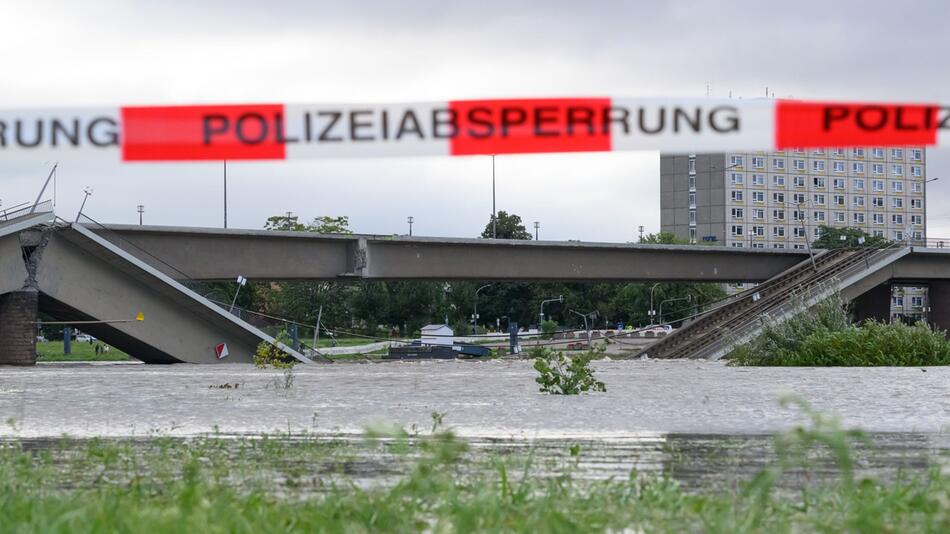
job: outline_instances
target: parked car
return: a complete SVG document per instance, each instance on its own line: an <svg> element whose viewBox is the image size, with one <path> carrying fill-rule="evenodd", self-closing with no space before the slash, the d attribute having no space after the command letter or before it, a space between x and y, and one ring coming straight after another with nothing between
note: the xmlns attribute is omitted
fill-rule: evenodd
<svg viewBox="0 0 950 534"><path fill-rule="evenodd" d="M81 333L77 334L75 338L77 342L90 342L95 341L95 338L87 334Z"/></svg>

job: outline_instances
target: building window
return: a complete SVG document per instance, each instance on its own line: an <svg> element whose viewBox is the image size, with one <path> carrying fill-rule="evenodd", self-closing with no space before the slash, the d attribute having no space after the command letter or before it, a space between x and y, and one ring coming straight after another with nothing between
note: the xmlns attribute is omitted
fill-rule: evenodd
<svg viewBox="0 0 950 534"><path fill-rule="evenodd" d="M862 148L853 148L852 153L853 157L859 157L863 158L865 155L865 150Z"/></svg>
<svg viewBox="0 0 950 534"><path fill-rule="evenodd" d="M785 159L783 158L773 158L772 163L772 168L778 170L784 170L785 168Z"/></svg>
<svg viewBox="0 0 950 534"><path fill-rule="evenodd" d="M765 248L765 244L763 243L752 243L751 246L752 248L763 249Z"/></svg>
<svg viewBox="0 0 950 534"><path fill-rule="evenodd" d="M899 164L895 164L893 165L892 166L892 175L895 176L903 176L903 165Z"/></svg>
<svg viewBox="0 0 950 534"><path fill-rule="evenodd" d="M884 224L884 214L880 213L875 213L873 214L872 215L872 222L875 224Z"/></svg>
<svg viewBox="0 0 950 534"><path fill-rule="evenodd" d="M911 175L914 177L922 177L922 167L917 165L913 165L910 167L911 171Z"/></svg>
<svg viewBox="0 0 950 534"><path fill-rule="evenodd" d="M912 199L911 200L911 208L914 209L922 209L923 205L922 204L922 199L916 198Z"/></svg>
<svg viewBox="0 0 950 534"><path fill-rule="evenodd" d="M897 181L892 181L892 188L893 192L898 193L903 192L903 182Z"/></svg>
<svg viewBox="0 0 950 534"><path fill-rule="evenodd" d="M825 169L825 161L823 160L813 160L813 171L818 172L823 172Z"/></svg>
<svg viewBox="0 0 950 534"><path fill-rule="evenodd" d="M742 242L733 242L731 245L732 247L737 248L742 248L744 247L744 243Z"/></svg>
<svg viewBox="0 0 950 534"><path fill-rule="evenodd" d="M872 173L876 175L883 175L884 173L884 165L879 163L874 163L876 164L872 164Z"/></svg>
<svg viewBox="0 0 950 534"><path fill-rule="evenodd" d="M892 224L897 225L902 225L903 223L903 215L901 214L893 214L892 217Z"/></svg>
<svg viewBox="0 0 950 534"><path fill-rule="evenodd" d="M825 178L823 177L813 177L813 181L814 187L819 188L825 188Z"/></svg>
<svg viewBox="0 0 950 534"><path fill-rule="evenodd" d="M871 152L872 157L877 158L884 158L884 149L882 148L873 148Z"/></svg>
<svg viewBox="0 0 950 534"><path fill-rule="evenodd" d="M792 220L797 221L803 221L805 218L805 212L800 210L793 210L792 215L793 213Z"/></svg>
<svg viewBox="0 0 950 534"><path fill-rule="evenodd" d="M782 175L774 175L773 178L773 185L775 186L784 187L785 185L785 177Z"/></svg>
<svg viewBox="0 0 950 534"><path fill-rule="evenodd" d="M904 238L903 231L898 230L894 230L896 231L893 231L893 239L897 241L902 241Z"/></svg>
<svg viewBox="0 0 950 534"><path fill-rule="evenodd" d="M696 244L696 228L689 228L689 239L692 244Z"/></svg>
<svg viewBox="0 0 950 534"><path fill-rule="evenodd" d="M688 179L688 187L690 191L695 191L696 189L696 177L694 176L689 176Z"/></svg>
<svg viewBox="0 0 950 534"><path fill-rule="evenodd" d="M839 223L845 223L846 219L845 214L844 212L835 212L834 215L834 222Z"/></svg>
<svg viewBox="0 0 950 534"><path fill-rule="evenodd" d="M690 210L688 213L688 220L690 225L695 225L697 219L695 210Z"/></svg>
<svg viewBox="0 0 950 534"><path fill-rule="evenodd" d="M803 193L795 193L792 198L793 198L792 202L797 205L800 205L805 203L805 194Z"/></svg>
<svg viewBox="0 0 950 534"><path fill-rule="evenodd" d="M784 243L776 243L771 247L774 249L785 249L786 247Z"/></svg>
<svg viewBox="0 0 950 534"><path fill-rule="evenodd" d="M911 218L911 222L912 224L917 226L922 225L922 216L920 215L912 215Z"/></svg>
<svg viewBox="0 0 950 534"><path fill-rule="evenodd" d="M752 229L752 234L758 237L764 237L765 233L765 227L760 225L758 226L753 226Z"/></svg>
<svg viewBox="0 0 950 534"><path fill-rule="evenodd" d="M743 219L744 217L744 213L743 208L732 208L731 210L732 218L735 219Z"/></svg>
<svg viewBox="0 0 950 534"><path fill-rule="evenodd" d="M884 237L884 231L882 230L874 230L872 233L874 237Z"/></svg>
<svg viewBox="0 0 950 534"><path fill-rule="evenodd" d="M853 206L860 207L866 206L865 205L865 198L862 196L855 196L853 197L852 198L853 202Z"/></svg>
<svg viewBox="0 0 950 534"><path fill-rule="evenodd" d="M772 227L773 232L773 237L784 237L785 235L785 227L783 226L776 226Z"/></svg>
<svg viewBox="0 0 950 534"><path fill-rule="evenodd" d="M863 191L865 187L865 181L862 179L855 179L853 182L853 186L855 190L859 190Z"/></svg>
<svg viewBox="0 0 950 534"><path fill-rule="evenodd" d="M919 308L923 306L923 297L921 296L911 296L911 306Z"/></svg>
<svg viewBox="0 0 950 534"><path fill-rule="evenodd" d="M763 157L752 157L751 159L753 168L757 168L760 169L765 167L765 158Z"/></svg>
<svg viewBox="0 0 950 534"><path fill-rule="evenodd" d="M845 204L845 196L843 195L834 195L833 199L836 206L844 206Z"/></svg>
<svg viewBox="0 0 950 534"><path fill-rule="evenodd" d="M756 219L761 220L765 218L764 213L764 209L758 208L760 209L753 209L752 211L752 215L754 219Z"/></svg>
<svg viewBox="0 0 950 534"><path fill-rule="evenodd" d="M766 201L765 200L764 191L753 191L752 194L752 202L762 203Z"/></svg>
<svg viewBox="0 0 950 534"><path fill-rule="evenodd" d="M892 297L892 306L897 307L903 307L903 296L901 295L895 295L893 296Z"/></svg>
<svg viewBox="0 0 950 534"><path fill-rule="evenodd" d="M865 170L865 164L862 162L854 162L852 165L852 170L854 173L858 173L863 174Z"/></svg>
<svg viewBox="0 0 950 534"><path fill-rule="evenodd" d="M795 176L793 179L793 186L798 187L805 187L805 177L803 176Z"/></svg>
<svg viewBox="0 0 950 534"><path fill-rule="evenodd" d="M841 157L845 156L845 149L841 148L838 148L833 151L833 154L836 156Z"/></svg>
<svg viewBox="0 0 950 534"><path fill-rule="evenodd" d="M872 197L872 206L878 208L883 208L884 206L884 197L880 197L874 196L876 197Z"/></svg>
<svg viewBox="0 0 950 534"><path fill-rule="evenodd" d="M732 183L735 185L742 185L744 180L744 175L741 173L732 173L731 177L732 179Z"/></svg>
<svg viewBox="0 0 950 534"><path fill-rule="evenodd" d="M741 225L732 225L731 228L731 232L733 236L740 236L744 235L744 227Z"/></svg>
<svg viewBox="0 0 950 534"><path fill-rule="evenodd" d="M801 227L794 227L793 230L793 237L796 238L803 238L806 236L805 231L805 229Z"/></svg>
<svg viewBox="0 0 950 534"><path fill-rule="evenodd" d="M845 179L840 178L836 178L835 180L834 178L834 188L837 189L844 189L845 187Z"/></svg>
<svg viewBox="0 0 950 534"><path fill-rule="evenodd" d="M741 167L743 166L743 156L736 155L732 155L730 159L730 163L732 166Z"/></svg>
<svg viewBox="0 0 950 534"><path fill-rule="evenodd" d="M915 161L921 161L922 159L922 150L920 149L912 149L911 152L911 159Z"/></svg>
<svg viewBox="0 0 950 534"><path fill-rule="evenodd" d="M898 148L894 148L892 149L891 150L891 155L892 159L903 159L903 150Z"/></svg>
<svg viewBox="0 0 950 534"><path fill-rule="evenodd" d="M696 162L695 158L690 158L688 161L688 170L689 174L695 174L696 172Z"/></svg>
<svg viewBox="0 0 950 534"><path fill-rule="evenodd" d="M785 213L784 209L775 209L777 210L773 210L773 220L780 221L784 221L785 219Z"/></svg>
<svg viewBox="0 0 950 534"><path fill-rule="evenodd" d="M845 162L841 161L837 161L833 162L833 168L834 172L841 173L845 172Z"/></svg>
<svg viewBox="0 0 950 534"><path fill-rule="evenodd" d="M793 159L793 169L798 170L805 170L805 160L801 159Z"/></svg>
<svg viewBox="0 0 950 534"><path fill-rule="evenodd" d="M893 208L898 209L902 209L903 207L903 199L898 197L892 197L892 204Z"/></svg>
<svg viewBox="0 0 950 534"><path fill-rule="evenodd" d="M923 240L923 236L922 232L918 231L913 232L913 236L914 240L918 241L922 241Z"/></svg>
<svg viewBox="0 0 950 534"><path fill-rule="evenodd" d="M753 174L752 177L752 184L756 186L764 186L765 178L766 177L762 174Z"/></svg>
<svg viewBox="0 0 950 534"><path fill-rule="evenodd" d="M855 223L862 224L865 222L865 214L863 213L853 213L853 220Z"/></svg>
<svg viewBox="0 0 950 534"><path fill-rule="evenodd" d="M884 184L884 180L872 180L872 190L876 192L879 192L884 191L885 186Z"/></svg>
<svg viewBox="0 0 950 534"><path fill-rule="evenodd" d="M739 190L734 190L732 191L731 192L731 197L733 201L743 201L743 191Z"/></svg>
<svg viewBox="0 0 950 534"><path fill-rule="evenodd" d="M785 194L780 192L777 192L773 193L773 202L778 203L784 204L785 202Z"/></svg>
<svg viewBox="0 0 950 534"><path fill-rule="evenodd" d="M814 194L813 197L813 203L816 205L824 205L825 203L825 195L823 194Z"/></svg>
<svg viewBox="0 0 950 534"><path fill-rule="evenodd" d="M920 193L923 192L923 183L918 182L914 182L913 184L912 182L912 192L916 193Z"/></svg>

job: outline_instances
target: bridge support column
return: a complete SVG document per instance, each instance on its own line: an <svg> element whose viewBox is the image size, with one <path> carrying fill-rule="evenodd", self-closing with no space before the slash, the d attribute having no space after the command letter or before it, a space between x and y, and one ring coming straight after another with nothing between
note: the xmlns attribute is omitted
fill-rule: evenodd
<svg viewBox="0 0 950 534"><path fill-rule="evenodd" d="M34 365L36 361L36 323L38 315L38 292L32 288L25 289L0 295L0 365Z"/></svg>
<svg viewBox="0 0 950 534"><path fill-rule="evenodd" d="M931 280L928 284L929 288L928 295L928 306L930 307L929 322L933 328L950 331L950 282L943 280Z"/></svg>
<svg viewBox="0 0 950 534"><path fill-rule="evenodd" d="M871 319L883 322L890 322L891 286L890 281L875 287L861 295L852 301L853 316L856 321L861 322Z"/></svg>

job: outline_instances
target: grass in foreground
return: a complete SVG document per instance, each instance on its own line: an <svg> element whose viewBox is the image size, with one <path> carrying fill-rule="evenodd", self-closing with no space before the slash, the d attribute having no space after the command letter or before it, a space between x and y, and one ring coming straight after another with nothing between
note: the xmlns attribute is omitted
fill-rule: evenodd
<svg viewBox="0 0 950 534"><path fill-rule="evenodd" d="M0 530L20 532L461 532L484 531L525 532L597 532L630 530L652 532L945 532L950 531L950 476L933 469L922 477L887 483L854 477L849 446L862 434L841 430L832 422L812 413L812 427L781 435L776 442L780 460L733 492L687 493L668 477L631 474L627 479L590 482L572 476L573 462L580 461L582 452L571 449L572 460L558 470L541 473L530 458L496 457L467 460L466 445L447 432L412 440L404 433L369 435L368 447L375 447L376 469L403 463L385 483L366 484L360 480L368 467L336 443L311 438L269 437L235 440L214 437L184 441L158 437L134 447L131 442L96 440L39 450L15 442L0 447ZM797 465L808 464L816 446L835 459L840 475L835 482L791 492L781 490L782 475ZM441 421L434 416L434 431Z"/></svg>
<svg viewBox="0 0 950 534"><path fill-rule="evenodd" d="M38 361L52 362L57 361L123 361L131 359L127 354L113 347L107 352L96 354L94 346L86 342L81 342L75 341L71 343L71 354L66 356L63 352L63 341L57 341L37 342L36 347L37 349Z"/></svg>

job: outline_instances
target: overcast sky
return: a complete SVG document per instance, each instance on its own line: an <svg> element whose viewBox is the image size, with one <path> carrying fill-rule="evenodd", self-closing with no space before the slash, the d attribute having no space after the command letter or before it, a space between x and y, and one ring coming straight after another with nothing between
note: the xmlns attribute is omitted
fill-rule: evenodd
<svg viewBox="0 0 950 534"><path fill-rule="evenodd" d="M762 97L767 87L778 97L950 101L950 57L945 34L950 5L943 1L683 1L410 1L231 0L226 2L105 0L94 1L0 0L0 108L249 102L404 102L493 97L572 96L705 96L709 82L713 96ZM267 216L291 211L306 219L319 215L348 215L354 231L365 233L406 233L406 216L414 215L416 235L473 236L481 232L491 212L491 160L486 157L319 160L229 164L229 227L260 228ZM518 213L526 222L541 221L541 239L634 240L638 224L659 231L659 156L655 152L504 156L496 158L498 209ZM124 164L101 161L62 161L58 176L57 211L66 218L74 217L87 185L93 189L86 212L102 222L137 222L136 204L144 204L147 224L220 226L222 222L221 164ZM945 178L928 186L928 235L950 237L950 153L929 150L927 176ZM5 207L34 198L45 176L49 161L4 162L0 151L0 197Z"/></svg>

